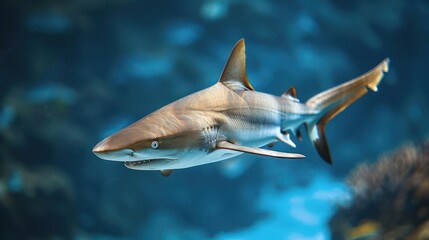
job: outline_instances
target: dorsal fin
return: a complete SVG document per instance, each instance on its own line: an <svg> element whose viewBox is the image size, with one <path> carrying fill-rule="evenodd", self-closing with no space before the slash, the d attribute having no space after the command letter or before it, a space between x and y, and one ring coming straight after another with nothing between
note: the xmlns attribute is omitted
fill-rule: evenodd
<svg viewBox="0 0 429 240"><path fill-rule="evenodd" d="M283 97L289 98L289 99L294 101L299 102L299 98L298 100L297 95L296 89L295 87L291 87L283 93L282 96Z"/></svg>
<svg viewBox="0 0 429 240"><path fill-rule="evenodd" d="M235 45L232 50L228 60L224 68L219 81L232 90L236 91L243 90L254 90L247 78L246 68L245 44L244 39L240 39Z"/></svg>
<svg viewBox="0 0 429 240"><path fill-rule="evenodd" d="M295 98L297 98L296 88L294 87L290 87L289 89L284 92L282 96L291 96Z"/></svg>

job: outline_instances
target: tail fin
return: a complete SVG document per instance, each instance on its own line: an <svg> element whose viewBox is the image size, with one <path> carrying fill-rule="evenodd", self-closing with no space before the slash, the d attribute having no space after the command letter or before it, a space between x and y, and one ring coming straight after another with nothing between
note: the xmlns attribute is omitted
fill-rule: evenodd
<svg viewBox="0 0 429 240"><path fill-rule="evenodd" d="M325 127L327 122L328 122L347 107L365 94L369 89L376 92L377 90L377 86L383 77L383 73L387 72L388 70L389 59L385 59L380 64L370 71L356 78L338 86L318 94L311 98L306 103L306 105L313 110L320 113L320 117L311 122L307 122L306 125L309 136L316 148L319 154L327 163L332 164L332 161L325 134Z"/></svg>

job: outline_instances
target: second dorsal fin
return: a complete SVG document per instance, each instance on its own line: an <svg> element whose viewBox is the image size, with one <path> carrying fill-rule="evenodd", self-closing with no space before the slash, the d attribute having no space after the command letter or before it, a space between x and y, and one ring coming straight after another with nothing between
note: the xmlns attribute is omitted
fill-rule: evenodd
<svg viewBox="0 0 429 240"><path fill-rule="evenodd" d="M219 81L227 87L234 91L250 90L254 90L247 78L246 68L245 44L244 39L240 39L235 45L232 50L228 60L226 64L220 77Z"/></svg>
<svg viewBox="0 0 429 240"><path fill-rule="evenodd" d="M289 98L289 99L294 101L299 102L299 98L298 100L297 95L296 89L295 87L291 87L283 93L282 96L283 97Z"/></svg>
<svg viewBox="0 0 429 240"><path fill-rule="evenodd" d="M282 96L291 96L295 98L297 98L296 88L294 87L290 87L289 89L284 92Z"/></svg>

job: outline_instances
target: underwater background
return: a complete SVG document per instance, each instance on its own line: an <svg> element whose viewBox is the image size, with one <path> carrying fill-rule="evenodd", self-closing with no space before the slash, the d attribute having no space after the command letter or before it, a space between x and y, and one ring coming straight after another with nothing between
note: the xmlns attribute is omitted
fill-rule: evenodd
<svg viewBox="0 0 429 240"><path fill-rule="evenodd" d="M429 1L372 0L352 1L328 0L213 0L149 1L127 0L39 0L2 0L0 7L0 239L99 239L106 240L139 239L296 239L429 239L429 134L429 84L426 72L429 66ZM157 171L136 171L125 168L121 163L100 160L90 150L100 140L170 102L216 83L232 47L241 37L246 39L248 78L257 91L280 95L291 86L295 86L302 101L321 91L351 79L369 70L386 57L391 59L390 68L376 93L371 92L329 123L326 130L334 163L331 167L322 161L305 134L302 142L294 138L296 150L278 143L276 150L304 153L307 159L290 161L246 155L230 160L177 171L165 178Z"/></svg>

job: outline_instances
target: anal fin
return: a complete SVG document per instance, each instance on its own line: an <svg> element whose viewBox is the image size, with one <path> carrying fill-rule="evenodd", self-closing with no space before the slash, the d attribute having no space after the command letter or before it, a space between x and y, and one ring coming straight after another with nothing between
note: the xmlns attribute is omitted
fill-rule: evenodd
<svg viewBox="0 0 429 240"><path fill-rule="evenodd" d="M304 158L305 156L301 154L295 153L288 153L275 151L259 148L248 147L246 146L242 146L231 143L227 141L221 141L217 143L217 149L223 149L253 154L258 155L274 157L279 158L293 159L298 158Z"/></svg>

